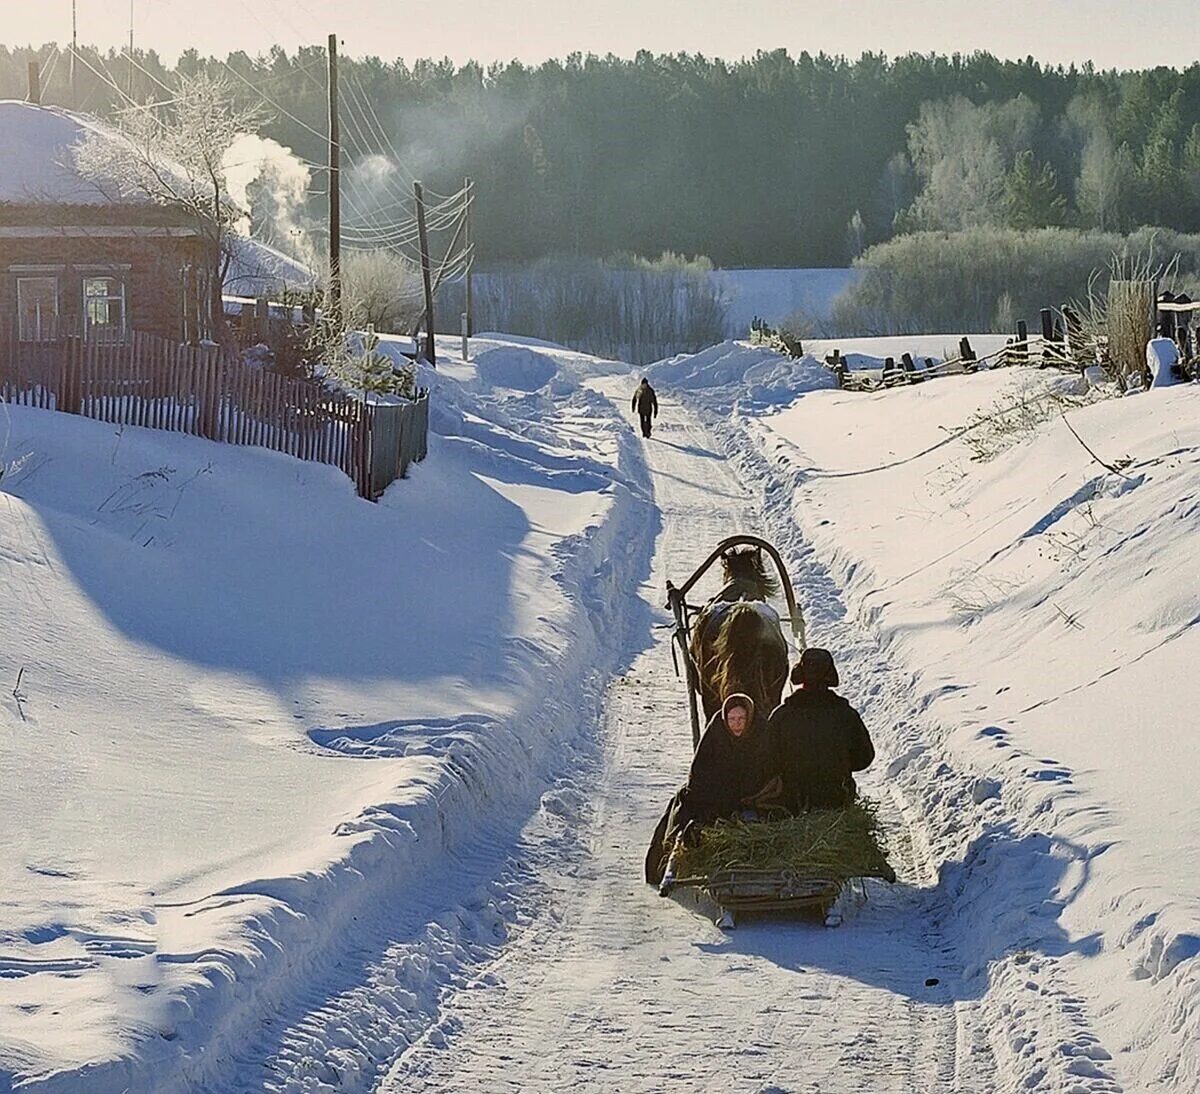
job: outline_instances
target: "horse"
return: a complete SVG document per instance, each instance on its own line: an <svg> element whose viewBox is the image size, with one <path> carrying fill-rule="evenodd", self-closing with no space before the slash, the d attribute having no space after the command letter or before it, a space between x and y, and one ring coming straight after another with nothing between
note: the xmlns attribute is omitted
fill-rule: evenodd
<svg viewBox="0 0 1200 1094"><path fill-rule="evenodd" d="M780 702L790 666L789 649L778 614L766 601L779 592L778 582L766 569L760 547L733 547L720 556L726 585L698 614L690 644L690 655L698 676L698 687L706 723L720 710L726 696L741 692L753 698L758 718L766 718Z"/></svg>

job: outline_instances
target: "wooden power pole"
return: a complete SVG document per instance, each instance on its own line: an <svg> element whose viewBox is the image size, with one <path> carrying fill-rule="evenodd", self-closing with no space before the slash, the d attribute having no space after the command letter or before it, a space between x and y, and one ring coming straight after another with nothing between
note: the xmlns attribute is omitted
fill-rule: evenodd
<svg viewBox="0 0 1200 1094"><path fill-rule="evenodd" d="M328 193L329 247L329 304L331 317L339 329L342 322L341 244L340 189L340 135L338 101L337 55L337 34L330 34L328 38L328 96L329 106L328 125L329 141L328 160L329 166Z"/></svg>
<svg viewBox="0 0 1200 1094"><path fill-rule="evenodd" d="M436 367L435 326L432 283L422 184L418 181L414 181L413 185L416 208L419 241L425 300L426 346L426 357L431 366Z"/></svg>
<svg viewBox="0 0 1200 1094"><path fill-rule="evenodd" d="M77 54L78 50L77 31L77 0L72 0L72 48L70 66L70 76L72 100L72 109L78 112L79 102L77 78Z"/></svg>
<svg viewBox="0 0 1200 1094"><path fill-rule="evenodd" d="M468 338L473 336L473 255L472 210L474 195L474 181L468 177L465 181L465 200L464 219L465 229L464 244L466 252L464 307L466 317L465 333Z"/></svg>

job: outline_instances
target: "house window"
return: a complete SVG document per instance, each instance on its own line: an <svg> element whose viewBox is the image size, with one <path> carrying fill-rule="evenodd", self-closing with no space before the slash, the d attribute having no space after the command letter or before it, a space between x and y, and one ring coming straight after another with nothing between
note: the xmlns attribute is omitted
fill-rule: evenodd
<svg viewBox="0 0 1200 1094"><path fill-rule="evenodd" d="M83 280L84 314L88 333L116 336L123 334L125 327L125 289L123 281L115 277L95 276L86 276Z"/></svg>
<svg viewBox="0 0 1200 1094"><path fill-rule="evenodd" d="M18 318L19 338L23 340L35 340L54 337L56 333L59 301L58 278L53 276L17 277Z"/></svg>

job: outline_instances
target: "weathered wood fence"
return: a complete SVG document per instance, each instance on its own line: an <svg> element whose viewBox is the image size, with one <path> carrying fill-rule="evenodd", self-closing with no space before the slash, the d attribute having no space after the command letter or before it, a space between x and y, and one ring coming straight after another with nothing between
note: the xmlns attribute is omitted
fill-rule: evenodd
<svg viewBox="0 0 1200 1094"><path fill-rule="evenodd" d="M247 366L215 346L185 346L139 332L129 332L118 339L103 339L57 331L40 332L37 339L0 338L0 398L6 402L76 414L113 423L188 433L224 443L270 448L305 460L337 466L353 481L360 496L374 500L415 461L424 458L427 449L428 393L403 404L372 403L321 384Z"/></svg>

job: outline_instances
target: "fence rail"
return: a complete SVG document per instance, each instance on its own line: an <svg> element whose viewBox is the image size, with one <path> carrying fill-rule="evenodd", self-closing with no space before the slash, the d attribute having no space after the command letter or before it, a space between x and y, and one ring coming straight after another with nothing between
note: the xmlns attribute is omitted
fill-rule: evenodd
<svg viewBox="0 0 1200 1094"><path fill-rule="evenodd" d="M52 331L52 337L18 338L12 333L0 340L0 399L10 403L60 411L109 422L186 433L229 444L265 447L309 461L337 466L354 482L359 495L373 500L427 452L428 393L407 404L374 404L314 382L249 367L216 347L179 345L138 331L107 338Z"/></svg>

